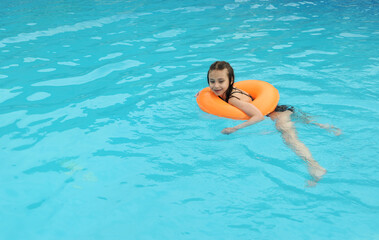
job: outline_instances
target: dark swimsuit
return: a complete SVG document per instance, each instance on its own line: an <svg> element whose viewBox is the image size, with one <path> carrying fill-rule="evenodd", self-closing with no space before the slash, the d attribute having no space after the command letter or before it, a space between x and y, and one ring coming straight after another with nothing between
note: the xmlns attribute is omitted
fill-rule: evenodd
<svg viewBox="0 0 379 240"><path fill-rule="evenodd" d="M294 107L289 105L277 105L274 111L272 112L284 112L288 110L292 112L294 112ZM239 93L244 95L250 97L253 102L254 100L254 98L250 95L244 92L239 89L235 88L233 88L233 91L229 99L233 97L238 99L239 100L241 99L232 95L235 93ZM225 101L225 100L220 97L218 98L220 98Z"/></svg>

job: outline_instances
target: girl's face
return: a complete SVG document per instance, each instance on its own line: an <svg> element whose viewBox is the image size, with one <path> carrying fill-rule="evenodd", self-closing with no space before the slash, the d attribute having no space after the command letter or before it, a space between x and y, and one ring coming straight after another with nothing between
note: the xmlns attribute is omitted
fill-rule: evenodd
<svg viewBox="0 0 379 240"><path fill-rule="evenodd" d="M217 96L224 97L225 93L229 86L228 70L226 69L222 69L224 70L213 70L209 72L209 86L210 88Z"/></svg>

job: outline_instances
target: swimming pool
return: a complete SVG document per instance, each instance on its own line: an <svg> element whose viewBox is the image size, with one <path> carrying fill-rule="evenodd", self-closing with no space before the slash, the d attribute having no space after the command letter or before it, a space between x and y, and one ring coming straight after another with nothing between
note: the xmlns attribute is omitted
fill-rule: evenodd
<svg viewBox="0 0 379 240"><path fill-rule="evenodd" d="M378 3L374 1L224 1L78 1L6 1L0 3L0 178L0 239L355 239L379 239L379 232L376 227L379 220L378 165L378 76L379 66L378 47ZM304 187L309 176L303 163L282 141L272 122L268 120L226 136L219 133L223 128L235 125L236 121L208 115L198 108L194 96L196 92L206 86L206 72L213 60L228 60L236 70L236 80L259 79L272 83L281 93L281 104L291 104L315 117L320 122L336 125L343 130L343 135L336 137L320 129L297 123L300 139L309 147L315 159L329 171L315 188Z"/></svg>

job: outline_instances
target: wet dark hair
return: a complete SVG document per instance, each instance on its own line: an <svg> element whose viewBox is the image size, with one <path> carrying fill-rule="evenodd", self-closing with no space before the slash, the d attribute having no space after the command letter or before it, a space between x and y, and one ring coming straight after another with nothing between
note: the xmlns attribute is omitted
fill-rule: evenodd
<svg viewBox="0 0 379 240"><path fill-rule="evenodd" d="M222 61L215 61L210 67L207 76L208 86L209 84L209 75L210 71L215 70L220 70L227 69L228 73L229 82L229 86L225 93L226 97L225 101L228 102L228 101L233 90L234 78L235 80L234 71L233 69L228 62Z"/></svg>

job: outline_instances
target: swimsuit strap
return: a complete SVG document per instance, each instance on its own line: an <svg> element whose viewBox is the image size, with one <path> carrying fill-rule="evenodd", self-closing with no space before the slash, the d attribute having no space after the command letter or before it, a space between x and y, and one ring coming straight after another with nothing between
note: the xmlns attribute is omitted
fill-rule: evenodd
<svg viewBox="0 0 379 240"><path fill-rule="evenodd" d="M250 97L253 102L254 100L254 98L250 95L237 88L234 88L233 86L233 90L231 96L230 95L229 99L233 97L238 99L239 100L241 99L235 96L232 95L235 93L239 93L244 95Z"/></svg>
<svg viewBox="0 0 379 240"><path fill-rule="evenodd" d="M228 100L231 98L234 98L232 97L239 99L237 100L241 100L241 99L233 95L235 93L239 93L244 95L250 97L253 102L254 100L254 98L250 95L237 88L234 88L233 86L233 90L231 94L231 95ZM225 101L222 97L218 96L221 100Z"/></svg>

